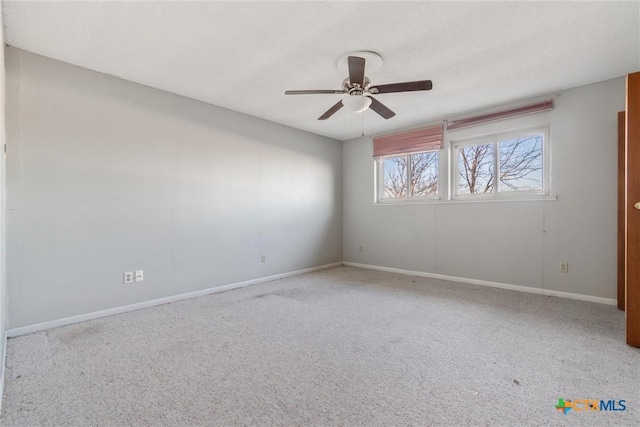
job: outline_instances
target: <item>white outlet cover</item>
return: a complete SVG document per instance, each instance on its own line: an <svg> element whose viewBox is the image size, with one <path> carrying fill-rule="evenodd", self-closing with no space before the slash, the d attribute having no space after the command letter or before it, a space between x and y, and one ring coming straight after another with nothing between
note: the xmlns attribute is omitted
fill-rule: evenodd
<svg viewBox="0 0 640 427"><path fill-rule="evenodd" d="M138 282L143 281L144 279L144 275L143 270L138 270L140 271L135 271L135 281Z"/></svg>
<svg viewBox="0 0 640 427"><path fill-rule="evenodd" d="M134 280L134 273L132 272L125 272L123 275L123 281L125 284L132 283Z"/></svg>

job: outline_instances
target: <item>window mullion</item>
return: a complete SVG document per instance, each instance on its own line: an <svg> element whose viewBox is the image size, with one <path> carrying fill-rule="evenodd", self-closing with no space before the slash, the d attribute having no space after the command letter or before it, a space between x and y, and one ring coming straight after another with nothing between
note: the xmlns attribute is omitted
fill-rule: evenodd
<svg viewBox="0 0 640 427"><path fill-rule="evenodd" d="M494 183L494 194L497 194L499 189L499 181L500 177L499 175L500 171L499 162L498 143L497 141L493 143L494 151L493 155L494 165L494 172L495 176Z"/></svg>
<svg viewBox="0 0 640 427"><path fill-rule="evenodd" d="M411 191L411 186L412 170L411 157L410 155L406 155L407 173L407 192L406 190L407 197L411 197L412 196Z"/></svg>

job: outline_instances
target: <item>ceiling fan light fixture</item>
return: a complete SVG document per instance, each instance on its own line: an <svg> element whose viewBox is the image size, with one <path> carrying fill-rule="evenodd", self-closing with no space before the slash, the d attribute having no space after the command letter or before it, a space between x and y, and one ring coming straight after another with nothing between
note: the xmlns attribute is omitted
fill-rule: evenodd
<svg viewBox="0 0 640 427"><path fill-rule="evenodd" d="M368 109L372 101L369 97L360 95L349 95L342 99L342 103L344 107L351 111L355 113L362 112Z"/></svg>

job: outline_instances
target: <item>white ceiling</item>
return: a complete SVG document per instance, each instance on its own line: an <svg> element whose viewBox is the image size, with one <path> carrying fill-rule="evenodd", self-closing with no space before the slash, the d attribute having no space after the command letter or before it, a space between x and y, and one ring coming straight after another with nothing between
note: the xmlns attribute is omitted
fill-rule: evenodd
<svg viewBox="0 0 640 427"><path fill-rule="evenodd" d="M418 125L444 116L610 79L640 70L640 2L404 2L382 1L360 2L277 2L263 1L241 2L59 2L3 2L6 43L38 54L304 130L344 141L363 132L373 134ZM340 99L340 95L284 96L285 89L339 89L345 76L337 70L337 60L348 52L370 50L383 56L383 68L370 75L373 85L425 79L433 80L433 91L376 96L398 115L386 121L371 110L356 115L342 109L326 122L316 118Z"/></svg>

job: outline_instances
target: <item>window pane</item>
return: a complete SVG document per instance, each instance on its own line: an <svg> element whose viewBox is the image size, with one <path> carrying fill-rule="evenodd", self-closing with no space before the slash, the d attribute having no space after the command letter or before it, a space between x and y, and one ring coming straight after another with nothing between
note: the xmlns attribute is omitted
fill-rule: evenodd
<svg viewBox="0 0 640 427"><path fill-rule="evenodd" d="M408 156L398 156L400 157L384 158L383 163L384 191L384 197L386 198L407 197L407 178Z"/></svg>
<svg viewBox="0 0 640 427"><path fill-rule="evenodd" d="M480 145L467 146L458 148L458 194L464 194L487 193L493 192L494 186L494 144L482 144Z"/></svg>
<svg viewBox="0 0 640 427"><path fill-rule="evenodd" d="M410 189L412 196L433 196L437 194L438 180L438 153L434 151L410 155L411 175Z"/></svg>
<svg viewBox="0 0 640 427"><path fill-rule="evenodd" d="M499 142L500 167L499 170L500 177L499 192L524 191L538 191L543 190L543 135L531 135L523 137L504 140Z"/></svg>

